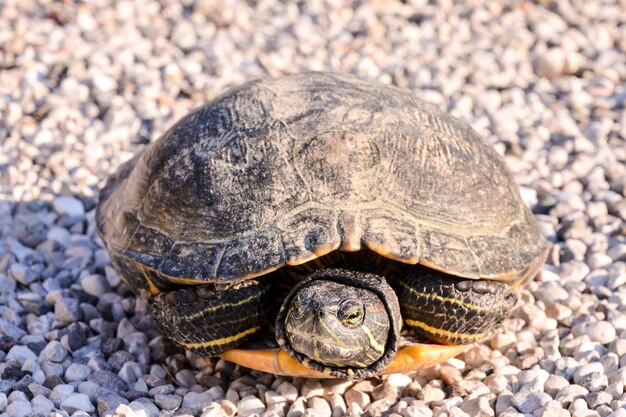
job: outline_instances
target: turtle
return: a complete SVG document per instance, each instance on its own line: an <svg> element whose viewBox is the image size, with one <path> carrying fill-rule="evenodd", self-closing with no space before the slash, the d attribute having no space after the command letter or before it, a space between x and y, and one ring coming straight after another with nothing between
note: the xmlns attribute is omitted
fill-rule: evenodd
<svg viewBox="0 0 626 417"><path fill-rule="evenodd" d="M165 335L178 345L208 357L218 356L252 368L277 374L310 377L363 378L385 373L418 370L454 356L471 344L488 336L516 305L522 286L537 274L547 254L547 244L502 157L471 127L403 89L349 75L325 72L307 72L255 80L231 89L189 113L110 176L102 190L96 210L96 227L121 278L146 302L148 310Z"/></svg>

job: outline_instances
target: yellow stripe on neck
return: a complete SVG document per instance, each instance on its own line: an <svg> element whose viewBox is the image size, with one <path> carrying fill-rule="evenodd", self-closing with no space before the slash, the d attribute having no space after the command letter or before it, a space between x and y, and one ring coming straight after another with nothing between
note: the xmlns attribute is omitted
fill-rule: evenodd
<svg viewBox="0 0 626 417"><path fill-rule="evenodd" d="M261 328L257 326L258 327L253 327L235 335L223 338L208 341L204 342L194 343L184 343L177 340L178 343L189 349L197 349L228 344L236 341L259 330Z"/></svg>
<svg viewBox="0 0 626 417"><path fill-rule="evenodd" d="M452 339L465 339L476 340L484 336L484 333L471 334L467 333L457 333L433 327L426 324L418 320L406 319L405 323L410 326L417 327L429 333L446 337Z"/></svg>
<svg viewBox="0 0 626 417"><path fill-rule="evenodd" d="M384 353L385 349L382 345L377 342L373 336L371 331L368 327L363 325L362 329L367 336L369 340L371 346L377 351L381 353Z"/></svg>
<svg viewBox="0 0 626 417"><path fill-rule="evenodd" d="M446 302L460 305L464 306L469 309L477 311L483 311L488 309L474 304L464 302L464 301L453 298L449 298L433 294L422 293L417 291L404 282L403 283L400 279L399 284L403 287L419 297L432 298Z"/></svg>
<svg viewBox="0 0 626 417"><path fill-rule="evenodd" d="M187 320L191 320L202 316L208 313L213 312L219 309L222 309L226 307L236 307L248 303L252 300L260 297L265 291L263 288L261 291L246 298L233 303L225 303L214 306L208 307L193 314L186 316L182 316L182 319Z"/></svg>

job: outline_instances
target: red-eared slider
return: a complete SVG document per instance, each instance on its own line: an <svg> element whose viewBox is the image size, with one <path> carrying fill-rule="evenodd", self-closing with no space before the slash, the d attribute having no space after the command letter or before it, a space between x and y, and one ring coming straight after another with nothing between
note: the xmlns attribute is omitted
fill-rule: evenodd
<svg viewBox="0 0 626 417"><path fill-rule="evenodd" d="M306 376L365 377L380 373L413 370L448 358L490 332L514 307L520 286L534 276L544 259L547 246L501 157L467 125L398 88L343 75L324 73L307 73L247 83L229 91L189 114L110 177L102 191L96 215L98 230L120 275L145 301L164 334L182 347L270 372Z"/></svg>

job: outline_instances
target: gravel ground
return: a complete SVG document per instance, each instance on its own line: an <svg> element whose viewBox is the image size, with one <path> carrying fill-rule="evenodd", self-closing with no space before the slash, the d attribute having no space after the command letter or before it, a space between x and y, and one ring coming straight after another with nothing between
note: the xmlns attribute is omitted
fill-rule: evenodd
<svg viewBox="0 0 626 417"><path fill-rule="evenodd" d="M455 416L626 417L626 128L626 4L607 1L475 1L460 6L448 1L315 1L299 2L218 0L64 1L2 0L0 8L0 416L229 416L238 415L289 416L393 415L427 417ZM490 341L473 346L467 353L425 373L389 376L358 382L291 379L266 375L175 349L158 333L145 311L112 268L94 227L93 215L99 187L114 168L159 135L180 116L228 87L253 78L305 70L331 70L351 73L407 88L471 124L503 153L546 236L554 243L544 270L524 292L520 306Z"/></svg>

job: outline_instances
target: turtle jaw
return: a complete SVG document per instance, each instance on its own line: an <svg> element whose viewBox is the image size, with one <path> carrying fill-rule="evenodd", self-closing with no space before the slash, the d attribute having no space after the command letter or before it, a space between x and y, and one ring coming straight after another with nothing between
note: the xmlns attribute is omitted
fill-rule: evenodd
<svg viewBox="0 0 626 417"><path fill-rule="evenodd" d="M320 362L322 357L326 359L322 362L330 366L342 367L350 364L356 367L366 367L365 363L359 360L364 355L364 350L360 347L348 347L343 344L339 346L335 341L328 339L319 339L315 337L310 333L302 333L292 328L288 324L287 331L289 340L294 350L308 356L307 352L314 352L313 357Z"/></svg>
<svg viewBox="0 0 626 417"><path fill-rule="evenodd" d="M328 376L347 378L364 378L375 375L392 361L397 351L401 321L398 302L395 293L382 277L368 273L330 268L313 272L294 287L283 303L276 320L276 336L278 344L294 359L305 366ZM351 312L358 303L363 307L363 317L355 319Z"/></svg>

